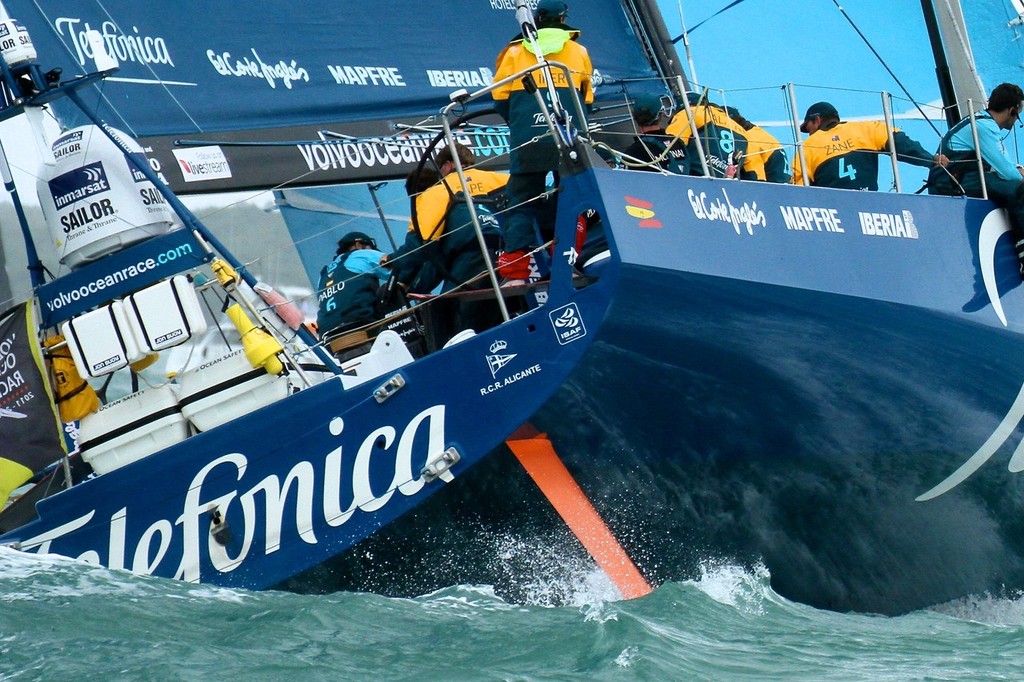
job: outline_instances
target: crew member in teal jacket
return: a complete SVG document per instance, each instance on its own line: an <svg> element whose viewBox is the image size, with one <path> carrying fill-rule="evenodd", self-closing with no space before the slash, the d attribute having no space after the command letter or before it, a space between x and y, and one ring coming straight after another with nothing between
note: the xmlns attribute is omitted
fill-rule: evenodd
<svg viewBox="0 0 1024 682"><path fill-rule="evenodd" d="M542 239L550 239L554 231L555 202L534 199L545 191L546 175L558 169L557 147L549 135L546 120L539 110L534 94L527 91L520 78L492 91L496 108L509 124L511 148L508 191L511 206L504 236L504 252L498 257L499 272L508 279L524 279L530 274L526 250L539 245L535 236L534 219L538 223ZM559 68L552 68L552 81L563 107L570 117L575 112L570 91L574 87L585 105L591 105L594 97L591 80L593 68L587 49L577 42L581 31L565 24L568 8L564 0L540 0L533 15L538 30L537 43L544 58L567 65L570 78ZM538 59L532 43L518 37L510 42L498 57L494 81L499 81L536 64ZM541 92L546 92L546 82L542 70L531 72ZM542 139L530 142L540 135Z"/></svg>
<svg viewBox="0 0 1024 682"><path fill-rule="evenodd" d="M665 171L685 175L690 174L690 161L684 143L666 134L664 126L665 120L665 107L659 95L644 93L635 96L632 114L637 133L630 145L622 151L626 155L625 166L631 169L658 172ZM646 164L638 164L637 160Z"/></svg>
<svg viewBox="0 0 1024 682"><path fill-rule="evenodd" d="M318 331L321 337L367 324L381 318L375 306L380 285L388 280L389 272L379 265L384 254L376 249L376 241L362 232L351 232L339 239L336 257L321 270L317 291L318 310L317 323Z"/></svg>

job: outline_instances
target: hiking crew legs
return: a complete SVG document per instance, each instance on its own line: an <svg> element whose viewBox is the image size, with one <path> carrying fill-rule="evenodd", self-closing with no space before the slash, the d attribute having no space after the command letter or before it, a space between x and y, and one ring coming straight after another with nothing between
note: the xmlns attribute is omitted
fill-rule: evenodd
<svg viewBox="0 0 1024 682"><path fill-rule="evenodd" d="M1016 254L1024 273L1024 180L1007 180L992 172L985 172L985 183L989 198L998 206L1007 210L1012 231ZM980 197L982 195L978 172L966 173L961 183L964 191L968 196Z"/></svg>
<svg viewBox="0 0 1024 682"><path fill-rule="evenodd" d="M504 237L504 251L510 252L528 249L533 246L538 246L534 222L538 226L543 240L552 239L554 232L556 202L554 198L544 199L536 198L545 191L547 171L527 173L512 173L507 186L511 208L508 213Z"/></svg>

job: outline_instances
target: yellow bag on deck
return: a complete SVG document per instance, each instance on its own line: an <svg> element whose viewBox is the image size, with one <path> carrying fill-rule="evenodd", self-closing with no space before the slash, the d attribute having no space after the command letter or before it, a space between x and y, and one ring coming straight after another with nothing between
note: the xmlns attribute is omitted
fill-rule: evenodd
<svg viewBox="0 0 1024 682"><path fill-rule="evenodd" d="M54 400L58 407L61 420L65 422L75 421L99 409L100 401L95 391L81 376L73 360L69 349L65 347L46 352L55 393ZM64 341L64 336L58 335L43 341L44 348L49 348Z"/></svg>

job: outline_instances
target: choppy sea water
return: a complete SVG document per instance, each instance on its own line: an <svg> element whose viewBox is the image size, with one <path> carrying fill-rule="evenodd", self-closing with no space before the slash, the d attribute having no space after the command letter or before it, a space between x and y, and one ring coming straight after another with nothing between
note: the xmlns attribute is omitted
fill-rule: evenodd
<svg viewBox="0 0 1024 682"><path fill-rule="evenodd" d="M54 557L38 557L0 548L0 680L744 680L1024 679L1024 599L971 598L895 618L821 611L783 599L770 589L768 572L727 566L707 567L699 580L663 585L646 598L617 601L614 590L597 571L577 572L559 585L534 585L527 591L534 603L514 604L502 600L487 586L457 586L413 599L398 599L357 592L314 596L272 591L248 592L139 577ZM561 606L545 604L557 592Z"/></svg>

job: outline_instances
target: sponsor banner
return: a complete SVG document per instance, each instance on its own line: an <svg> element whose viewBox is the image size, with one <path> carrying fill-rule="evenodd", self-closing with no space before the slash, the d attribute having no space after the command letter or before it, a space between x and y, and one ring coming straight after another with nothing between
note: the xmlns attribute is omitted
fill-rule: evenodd
<svg viewBox="0 0 1024 682"><path fill-rule="evenodd" d="M188 138L177 136L149 138L140 140L147 155L159 169L179 168L181 172L164 172L164 177L173 190L180 194L216 191L229 191L271 186L279 187L323 185L385 179L403 179L415 168L422 154L436 135L434 131L411 131L396 135L395 128L416 123L411 121L340 123L335 125L280 128ZM503 170L507 165L509 139L507 127L499 117L483 117L475 121L476 125L459 136L459 141L469 146L480 159L491 162L485 167L492 170ZM320 133L326 129L336 134L336 138L320 140ZM201 156L190 156L197 150L205 150ZM193 167L189 172L182 160Z"/></svg>
<svg viewBox="0 0 1024 682"><path fill-rule="evenodd" d="M28 304L21 304L0 315L0 440L8 446L0 452L0 507L5 502L10 492L28 480L33 475L64 455L62 436L54 407L49 398L49 388L41 370L40 354L28 315Z"/></svg>
<svg viewBox="0 0 1024 682"><path fill-rule="evenodd" d="M188 183L208 180L227 179L232 177L231 167L221 148L217 146L205 146L172 151L175 157L184 182Z"/></svg>
<svg viewBox="0 0 1024 682"><path fill-rule="evenodd" d="M88 200L96 195L110 191L111 187L101 162L96 161L71 170L55 177L48 182L52 198L57 209L63 209L73 203L83 200Z"/></svg>
<svg viewBox="0 0 1024 682"><path fill-rule="evenodd" d="M907 209L897 213L858 212L862 233L866 235L875 236L908 239L918 239L919 235L912 212Z"/></svg>
<svg viewBox="0 0 1024 682"><path fill-rule="evenodd" d="M57 163L45 167L37 185L42 208L55 245L59 248L62 262L73 265L80 257L77 253L88 247L94 257L115 248L118 241L138 241L137 231L166 232L173 218L163 197L145 177L97 126L86 126L67 132L51 145ZM148 163L135 141L120 131L109 129L144 164Z"/></svg>
<svg viewBox="0 0 1024 682"><path fill-rule="evenodd" d="M189 230L179 229L165 235L153 238L101 259L37 289L41 322L44 327L52 326L99 305L206 262L210 258Z"/></svg>
<svg viewBox="0 0 1024 682"><path fill-rule="evenodd" d="M317 428L288 443L288 458L267 457L268 447L247 437L232 437L232 447L221 454L211 450L204 460L181 453L190 443L179 444L173 455L186 462L161 484L161 495L156 504L144 494L119 497L96 495L90 509L86 499L75 515L49 516L46 521L60 525L35 527L35 535L21 538L19 548L44 554L55 553L143 575L158 575L195 583L215 579L220 583L262 586L261 576L248 574L253 564L264 571L284 542L301 541L288 552L292 563L335 552L340 537L349 543L368 534L430 492L423 470L446 446L446 405L438 402L399 422L374 423L366 419L323 418L327 412L316 412ZM437 477L446 483L456 479L453 471L445 470Z"/></svg>
<svg viewBox="0 0 1024 682"><path fill-rule="evenodd" d="M855 220L849 207L841 208L840 204L800 205L785 203L774 205L763 196L750 200L745 193L743 202L736 199L732 190L720 186L710 191L688 189L687 194L693 218L701 222L715 223L719 222L731 225L737 235L754 236L758 230L784 227L787 232L846 235L849 226L856 224L851 233L875 237L915 240L920 239L915 217L911 210L903 209L897 212L857 211ZM661 222L654 220L654 203L626 195L624 208L629 216L639 219L638 227L662 227ZM824 198L820 193L803 195L809 197ZM775 191L774 187L762 186L769 191ZM775 208L781 221L775 218Z"/></svg>
<svg viewBox="0 0 1024 682"><path fill-rule="evenodd" d="M814 232L846 233L838 209L830 207L789 206L780 204L779 209L787 230Z"/></svg>
<svg viewBox="0 0 1024 682"><path fill-rule="evenodd" d="M335 4L318 1L296 3L273 0L262 2L183 0L173 3L142 3L126 0L10 0L4 7L28 29L44 70L61 68L65 79L95 70L96 45L118 61L119 70L102 85L104 98L96 98L99 116L141 138L204 138L214 145L221 134L237 131L265 131L306 126L313 132L304 138L314 140L333 124L378 120L389 126L405 120L436 127L434 116L450 102L449 94L462 88L472 92L490 84L497 55L519 29L512 1L484 0L460 3L457 8L395 0L378 0L371 11L338 12ZM638 41L622 41L634 32L622 0L591 0L572 19L590 53L596 71L610 81L605 86L595 77L596 97L621 101L621 82L657 77ZM86 122L69 104L54 102L69 129ZM488 109L492 102L487 98L471 103L470 110ZM240 141L260 142L271 135L243 136ZM242 166L226 152L231 169L237 174ZM381 38L380 26L388 25L386 40ZM391 126L383 135L403 132ZM168 168L174 157L161 159Z"/></svg>
<svg viewBox="0 0 1024 682"><path fill-rule="evenodd" d="M56 161L68 156L81 153L84 134L84 129L79 129L65 133L52 143L51 150Z"/></svg>
<svg viewBox="0 0 1024 682"><path fill-rule="evenodd" d="M801 187L760 182L728 181L600 169L594 173L611 219L613 237L624 264L728 279L776 285L967 313L986 307L991 314L976 319L1003 326L1000 297L1021 283L1009 241L999 230L983 228L991 203L941 197ZM912 279L891 278L891 273L910 264L942 264L944 276L926 288L912 286ZM950 224L961 225L954 238ZM646 230L655 219L662 226ZM951 238L957 242L951 253Z"/></svg>
<svg viewBox="0 0 1024 682"><path fill-rule="evenodd" d="M741 202L732 200L725 187L719 187L716 191L708 192L698 192L692 189L687 192L688 202L695 218L702 221L721 222L731 225L737 234L746 234L751 236L755 235L755 228L763 228L767 225L765 214L758 206L757 201L749 202L745 201Z"/></svg>

